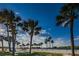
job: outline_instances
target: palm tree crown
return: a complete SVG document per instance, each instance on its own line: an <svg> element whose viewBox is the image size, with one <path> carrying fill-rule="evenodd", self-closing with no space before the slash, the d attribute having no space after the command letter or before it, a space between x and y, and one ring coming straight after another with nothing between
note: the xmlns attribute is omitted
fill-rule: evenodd
<svg viewBox="0 0 79 59"><path fill-rule="evenodd" d="M31 19L27 20L29 21L24 21L23 24L22 29L23 27L23 30L27 32L31 35L33 31L34 36L35 35L39 34L39 33L41 29L42 28L38 26L38 21L35 21Z"/></svg>
<svg viewBox="0 0 79 59"><path fill-rule="evenodd" d="M60 25L61 25L61 24L65 26L67 26L72 20L70 19L77 19L79 15L78 11L79 13L78 9L79 11L79 6L78 8L79 4L63 4L65 5L61 8L60 13L61 14L56 17L57 23L55 24Z"/></svg>

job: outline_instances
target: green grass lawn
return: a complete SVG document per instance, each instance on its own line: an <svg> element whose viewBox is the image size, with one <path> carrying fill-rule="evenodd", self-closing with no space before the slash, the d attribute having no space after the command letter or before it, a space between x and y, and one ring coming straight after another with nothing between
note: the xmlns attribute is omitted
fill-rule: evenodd
<svg viewBox="0 0 79 59"><path fill-rule="evenodd" d="M7 52L0 52L0 56L11 56L12 54L13 53Z"/></svg>
<svg viewBox="0 0 79 59"><path fill-rule="evenodd" d="M17 53L17 56L62 56L62 54L58 53L54 53L42 52L33 52L31 55L27 52L23 53Z"/></svg>
<svg viewBox="0 0 79 59"><path fill-rule="evenodd" d="M21 53L16 53L16 56L61 56L64 54L59 53L55 53L43 52L34 52L30 55L29 52L19 52ZM0 56L12 56L12 53L8 52L0 52Z"/></svg>

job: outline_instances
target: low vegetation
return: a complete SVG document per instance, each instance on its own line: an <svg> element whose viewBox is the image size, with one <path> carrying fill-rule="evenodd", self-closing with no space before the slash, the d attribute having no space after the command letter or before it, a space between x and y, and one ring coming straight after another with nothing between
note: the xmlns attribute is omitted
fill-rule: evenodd
<svg viewBox="0 0 79 59"><path fill-rule="evenodd" d="M0 52L0 56L11 56L12 54L13 53L7 52Z"/></svg>
<svg viewBox="0 0 79 59"><path fill-rule="evenodd" d="M31 55L27 52L23 53L17 53L17 56L61 56L64 55L59 53L55 53L43 52L35 52L31 53Z"/></svg>

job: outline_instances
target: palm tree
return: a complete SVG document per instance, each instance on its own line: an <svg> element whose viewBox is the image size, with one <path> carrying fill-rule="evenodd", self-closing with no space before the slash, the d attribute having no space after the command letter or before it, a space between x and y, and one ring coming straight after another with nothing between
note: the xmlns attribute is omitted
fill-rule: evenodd
<svg viewBox="0 0 79 59"><path fill-rule="evenodd" d="M30 45L29 54L31 54L32 45L32 41L33 35L35 35L39 34L39 33L41 29L42 28L38 26L38 21L32 20L33 19L28 19L28 21L24 21L22 26L23 30L27 32L30 36ZM21 25L21 24L20 23L20 25Z"/></svg>
<svg viewBox="0 0 79 59"><path fill-rule="evenodd" d="M16 28L18 25L18 24L21 20L20 16L16 16L14 13L14 17L12 22L11 20L11 26L10 24L12 35L13 39L12 43L13 41L13 55L15 55L15 50L16 52L15 47L16 39L16 35L18 31ZM12 10L12 12L13 12L13 11Z"/></svg>
<svg viewBox="0 0 79 59"><path fill-rule="evenodd" d="M44 43L46 44L46 48L48 48L47 42L47 38L46 38Z"/></svg>
<svg viewBox="0 0 79 59"><path fill-rule="evenodd" d="M52 47L51 46L51 37L50 35L47 39L48 48Z"/></svg>
<svg viewBox="0 0 79 59"><path fill-rule="evenodd" d="M11 19L14 19L10 21L10 26L12 35L13 41L12 39L13 45L13 55L15 55L15 51L17 51L15 49L16 37L17 32L16 27L17 27L19 22L20 22L21 19L18 15L17 18L15 14L14 13L14 18ZM12 16L13 16L13 15L12 14Z"/></svg>
<svg viewBox="0 0 79 59"><path fill-rule="evenodd" d="M69 23L70 29L70 34L71 46L72 52L72 56L75 56L74 47L74 34L73 36L74 33L73 32L74 20L78 18L79 14L78 15L79 10L78 6L79 8L79 4L73 4L75 3L71 4L63 4L65 5L61 8L60 13L61 14L56 17L57 21L57 25L62 25L60 24L64 25L65 28Z"/></svg>
<svg viewBox="0 0 79 59"><path fill-rule="evenodd" d="M39 46L41 46L42 49L43 42L41 42L40 41Z"/></svg>
<svg viewBox="0 0 79 59"><path fill-rule="evenodd" d="M52 47L53 49L53 45L54 41L52 40L51 39Z"/></svg>

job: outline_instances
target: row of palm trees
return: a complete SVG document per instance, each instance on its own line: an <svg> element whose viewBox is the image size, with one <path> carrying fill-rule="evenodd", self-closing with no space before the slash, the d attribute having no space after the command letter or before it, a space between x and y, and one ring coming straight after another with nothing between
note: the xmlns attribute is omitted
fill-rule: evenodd
<svg viewBox="0 0 79 59"><path fill-rule="evenodd" d="M9 33L11 33L12 37L13 49L12 47L13 51L12 50L14 56L15 54L15 46L16 36L17 32L16 27L19 26L21 27L23 31L27 32L30 36L30 47L29 52L31 55L32 42L33 36L36 35L40 34L40 32L42 28L38 26L38 21L36 21L32 19L28 19L28 21L22 21L20 17L15 14L12 10L4 9L5 10L0 10L0 22L4 24L5 26L6 24L7 30L7 34L9 49L10 52L11 48L10 47L11 43L10 45ZM65 28L68 24L69 25L70 31L70 37L71 43L72 55L74 56L75 55L74 48L74 34L73 36L74 32L73 34L74 20L77 19L78 19L79 15L79 4L73 4L75 3L71 4L64 4L64 6L60 9L60 13L56 18L57 23L55 24L60 25L64 25ZM50 41L50 40L46 40L49 41ZM50 37L48 38L50 39ZM46 41L45 43L47 43Z"/></svg>
<svg viewBox="0 0 79 59"><path fill-rule="evenodd" d="M33 35L36 35L40 33L41 29L42 28L38 26L38 21L34 21L33 19L29 19L28 21L22 21L20 17L15 14L12 10L4 9L2 10L0 10L0 23L4 23L2 24L6 25L7 31L7 36L9 48L10 53L11 51L11 45L10 38L9 37L11 32L12 40L12 44L13 46L12 47L13 51L12 49L12 54L15 55L15 50L16 36L17 32L16 28L17 26L21 27L23 31L27 32L30 36L30 47L29 52L31 55L32 41Z"/></svg>
<svg viewBox="0 0 79 59"><path fill-rule="evenodd" d="M41 43L34 43L33 42L32 47L36 48L39 47L37 48L42 48L43 42L39 42ZM17 44L21 47L22 46L23 47L27 47L28 48L30 44L29 43L25 44L24 43L20 44Z"/></svg>

